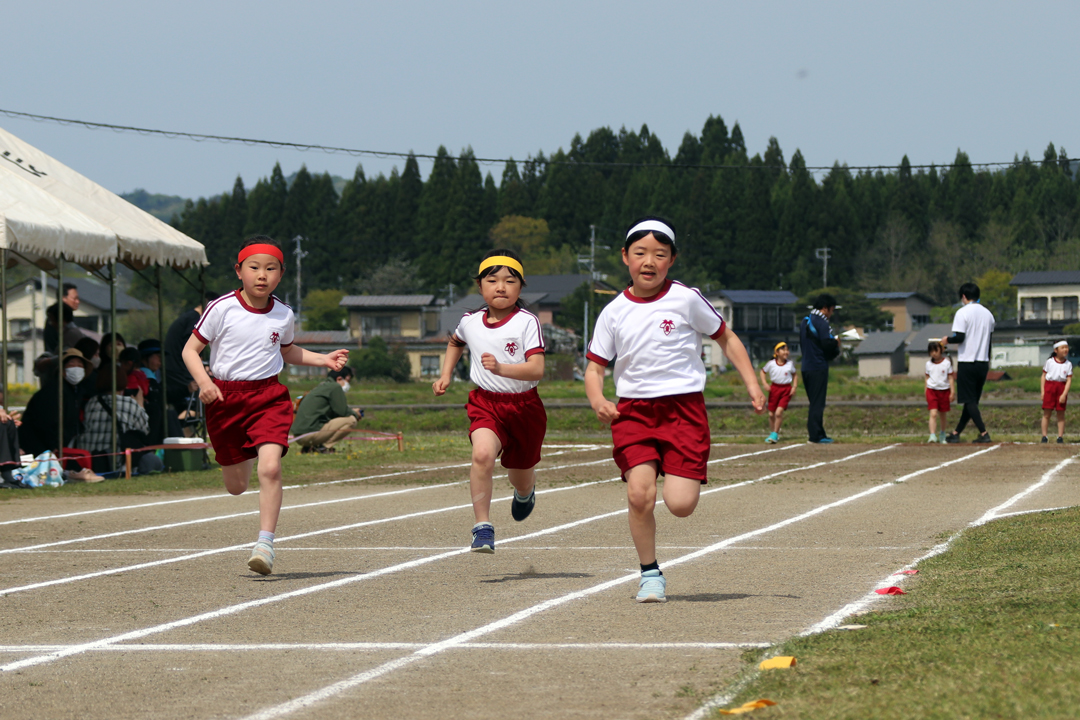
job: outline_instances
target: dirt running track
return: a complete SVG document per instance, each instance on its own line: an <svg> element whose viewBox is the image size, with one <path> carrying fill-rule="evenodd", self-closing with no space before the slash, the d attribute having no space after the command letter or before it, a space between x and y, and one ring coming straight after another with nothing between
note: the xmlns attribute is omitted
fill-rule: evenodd
<svg viewBox="0 0 1080 720"><path fill-rule="evenodd" d="M278 536L275 574L264 578L246 571L247 545L257 527L257 496L200 495L12 501L0 506L0 718L469 718L683 718L723 689L742 665L741 653L796 635L832 617L946 538L995 511L997 515L1080 504L1080 467L1070 446L841 446L715 446L709 484L693 517L679 520L658 507L659 558L669 582L667 604L635 604L637 565L627 526L624 491L607 448L574 448L544 461L537 510L521 525L509 520L509 484L499 481L495 507L497 554L476 556L464 550L473 518L461 465L401 475L402 485L349 482L287 490Z"/></svg>

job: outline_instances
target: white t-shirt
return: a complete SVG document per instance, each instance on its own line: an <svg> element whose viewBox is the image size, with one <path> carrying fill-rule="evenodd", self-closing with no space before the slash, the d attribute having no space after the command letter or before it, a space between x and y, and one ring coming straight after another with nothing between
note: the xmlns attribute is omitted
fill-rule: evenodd
<svg viewBox="0 0 1080 720"><path fill-rule="evenodd" d="M778 364L775 359L771 359L762 368L768 377L771 384L788 385L792 384L796 375L796 370L794 362L789 359L782 365Z"/></svg>
<svg viewBox="0 0 1080 720"><path fill-rule="evenodd" d="M1049 358L1043 366L1043 370L1046 375L1046 381L1065 382L1072 374L1072 364L1067 360L1063 363L1059 363L1053 358Z"/></svg>
<svg viewBox="0 0 1080 720"><path fill-rule="evenodd" d="M482 366L481 357L484 353L491 353L499 363L512 364L523 363L534 354L545 352L545 345L539 318L530 312L519 308L502 320L495 323L488 322L486 307L463 316L451 339L455 344L468 346L470 353L470 379L476 385L491 392L504 393L522 393L536 387L539 381L526 381L497 376Z"/></svg>
<svg viewBox="0 0 1080 720"><path fill-rule="evenodd" d="M244 302L238 290L208 303L192 333L211 348L210 368L214 378L226 381L251 381L264 379L278 375L284 366L281 350L292 345L294 336L294 317L290 307L272 295L265 309L257 309Z"/></svg>
<svg viewBox="0 0 1080 720"><path fill-rule="evenodd" d="M978 302L971 302L959 309L955 314L952 327L952 333L965 332L965 339L959 346L957 352L957 362L966 362L989 361L990 337L995 327L995 320L993 314Z"/></svg>
<svg viewBox="0 0 1080 720"><path fill-rule="evenodd" d="M695 289L669 280L664 290L649 299L637 298L627 289L606 306L598 318L587 354L588 359L606 367L613 361L616 392L620 398L654 398L703 391L706 377L702 355L702 334L717 338L726 330L726 323L717 310Z"/></svg>
<svg viewBox="0 0 1080 720"><path fill-rule="evenodd" d="M949 377L954 374L951 361L947 358L943 358L940 363L936 363L932 360L927 360L925 365L926 385L927 388L937 390L948 390L951 388Z"/></svg>

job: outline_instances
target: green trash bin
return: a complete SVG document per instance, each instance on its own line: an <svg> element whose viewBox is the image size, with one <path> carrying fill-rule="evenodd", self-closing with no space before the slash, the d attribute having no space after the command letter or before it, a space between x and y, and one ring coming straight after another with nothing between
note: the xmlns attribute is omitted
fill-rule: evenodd
<svg viewBox="0 0 1080 720"><path fill-rule="evenodd" d="M186 472L202 470L204 450L201 446L204 441L200 438L169 437L164 439L163 444L175 446L165 448L163 454L163 461L166 472ZM196 448L184 448L183 445L200 445Z"/></svg>

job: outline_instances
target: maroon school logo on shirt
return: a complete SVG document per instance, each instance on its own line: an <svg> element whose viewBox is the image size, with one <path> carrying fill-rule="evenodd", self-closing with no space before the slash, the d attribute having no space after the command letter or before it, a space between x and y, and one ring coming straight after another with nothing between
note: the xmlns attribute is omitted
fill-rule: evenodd
<svg viewBox="0 0 1080 720"><path fill-rule="evenodd" d="M517 348L517 342L508 342L505 347L506 352L512 357L515 355Z"/></svg>
<svg viewBox="0 0 1080 720"><path fill-rule="evenodd" d="M675 324L672 320L666 319L660 323L660 326L663 331L665 335L669 335L674 328Z"/></svg>
<svg viewBox="0 0 1080 720"><path fill-rule="evenodd" d="M278 342L280 337L278 332L272 332L270 336L270 340L272 344L272 345L276 345Z"/></svg>

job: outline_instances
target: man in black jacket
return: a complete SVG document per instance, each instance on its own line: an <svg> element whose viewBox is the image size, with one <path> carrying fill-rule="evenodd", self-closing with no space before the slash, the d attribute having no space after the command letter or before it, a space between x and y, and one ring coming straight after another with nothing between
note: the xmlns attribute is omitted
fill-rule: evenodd
<svg viewBox="0 0 1080 720"><path fill-rule="evenodd" d="M833 443L832 439L827 436L823 424L823 417L826 400L829 371L829 362L838 356L840 349L839 340L832 335L829 321L836 308L835 298L829 294L825 293L818 296L813 303L813 311L800 323L800 342L802 350L802 372L803 384L808 397L809 407L807 422L809 441L815 443Z"/></svg>

